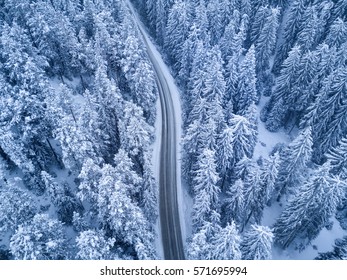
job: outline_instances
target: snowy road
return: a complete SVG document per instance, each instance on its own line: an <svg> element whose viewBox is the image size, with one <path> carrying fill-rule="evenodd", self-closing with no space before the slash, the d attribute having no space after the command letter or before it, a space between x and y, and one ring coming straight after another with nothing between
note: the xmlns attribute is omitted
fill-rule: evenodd
<svg viewBox="0 0 347 280"><path fill-rule="evenodd" d="M173 89L173 84L168 82L170 73L166 69L162 69L164 64L161 57L157 53L154 46L150 42L149 38L139 21L132 7L128 1L129 7L133 14L143 38L147 48L148 55L152 63L156 76L156 80L159 91L159 95L160 99L162 118L161 139L159 173L160 197L160 224L164 255L164 258L168 260L179 260L184 259L184 251L181 228L177 192L178 194L177 185L177 138L175 108L172 98L173 91L177 92L177 89Z"/></svg>

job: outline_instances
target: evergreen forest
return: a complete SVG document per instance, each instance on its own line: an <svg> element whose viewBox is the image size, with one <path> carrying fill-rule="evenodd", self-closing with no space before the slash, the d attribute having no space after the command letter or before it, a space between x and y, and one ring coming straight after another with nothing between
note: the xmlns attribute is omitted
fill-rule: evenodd
<svg viewBox="0 0 347 280"><path fill-rule="evenodd" d="M183 240L185 258L203 260L264 260L282 258L347 259L347 0L33 0L0 0L0 259L31 260L91 260L124 259L129 260L162 259L160 225L160 184L157 173L158 123L161 117L158 79L138 24L143 26L169 68L178 88L182 119L178 154L183 195L177 197L186 210L180 217L182 224L186 224ZM132 5L138 16L134 16Z"/></svg>

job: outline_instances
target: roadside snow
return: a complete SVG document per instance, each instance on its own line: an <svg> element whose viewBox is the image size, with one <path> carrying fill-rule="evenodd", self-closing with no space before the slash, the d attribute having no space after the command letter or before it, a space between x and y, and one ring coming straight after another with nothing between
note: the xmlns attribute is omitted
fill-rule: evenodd
<svg viewBox="0 0 347 280"><path fill-rule="evenodd" d="M156 46L152 43L153 41L150 37L145 27L138 16L130 1L127 1L129 7L134 15L134 17L142 33L145 37L149 47L155 56L170 89L174 109L176 130L176 153L177 162L176 169L177 175L177 192L181 229L183 242L184 244L187 236L187 225L185 221L189 221L186 216L190 207L187 201L189 197L185 190L183 190L181 183L181 150L180 141L182 134L182 118L180 102L180 94L178 88L170 71L163 59ZM155 125L156 135L155 133L156 139L153 145L153 162L154 172L157 182L159 182L159 168L160 160L159 162L161 131L161 124L162 116L160 106L160 102L158 99L157 106L157 119ZM156 243L156 247L159 248L158 252L163 258L163 247L161 243L160 234L157 243L160 242L160 245Z"/></svg>
<svg viewBox="0 0 347 280"><path fill-rule="evenodd" d="M160 99L158 97L156 104L156 110L155 133L155 140L152 145L151 148L153 152L152 163L152 171L153 173L158 187L159 185L159 180L160 150L161 144L162 122L162 116L160 103ZM160 228L160 220L158 217L156 224L156 225L155 248L159 258L164 260L164 254L161 237ZM158 206L158 214L159 212L159 204Z"/></svg>

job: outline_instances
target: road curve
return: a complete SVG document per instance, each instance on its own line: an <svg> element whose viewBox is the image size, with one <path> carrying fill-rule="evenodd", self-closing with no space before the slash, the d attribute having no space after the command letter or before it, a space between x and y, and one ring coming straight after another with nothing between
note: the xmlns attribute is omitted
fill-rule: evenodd
<svg viewBox="0 0 347 280"><path fill-rule="evenodd" d="M174 107L170 87L164 75L157 57L154 54L149 44L149 39L142 27L138 24L138 20L131 4L127 1L129 8L133 15L146 45L148 55L152 63L156 77L156 81L159 91L162 116L162 125L159 172L159 184L160 188L159 203L159 209L161 233L164 253L165 260L181 260L185 259L180 222L177 194L177 164L176 129Z"/></svg>

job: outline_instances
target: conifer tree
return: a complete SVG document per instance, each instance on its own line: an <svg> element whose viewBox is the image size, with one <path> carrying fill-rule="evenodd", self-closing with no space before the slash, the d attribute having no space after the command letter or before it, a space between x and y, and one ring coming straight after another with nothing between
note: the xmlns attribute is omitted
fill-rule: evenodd
<svg viewBox="0 0 347 280"><path fill-rule="evenodd" d="M242 259L247 260L267 260L272 258L271 248L274 236L271 229L265 226L256 225L252 225L250 229L244 234L241 246L242 255Z"/></svg>
<svg viewBox="0 0 347 280"><path fill-rule="evenodd" d="M212 245L214 249L212 253L213 260L234 260L241 259L241 254L240 247L241 239L239 235L234 222L230 223L226 227L221 229L214 237L212 241Z"/></svg>
<svg viewBox="0 0 347 280"><path fill-rule="evenodd" d="M298 37L297 41L304 51L309 50L310 50L314 47L317 42L318 37L321 33L320 26L322 23L320 20L317 9L318 8L314 5L310 5L306 10L303 16L302 24L303 26L302 30L298 33Z"/></svg>
<svg viewBox="0 0 347 280"><path fill-rule="evenodd" d="M217 210L219 206L219 196L220 190L217 184L219 179L218 173L216 171L215 154L214 152L208 149L204 149L202 153L198 159L197 166L194 179L194 190L195 198L193 208L193 222L197 230L206 222L210 221L211 217L211 212Z"/></svg>
<svg viewBox="0 0 347 280"><path fill-rule="evenodd" d="M256 165L250 169L247 175L244 180L244 210L245 218L242 225L241 230L243 231L246 226L251 222L259 224L261 220L264 207L266 202L265 199L265 194L264 189L261 184L261 176L259 167Z"/></svg>
<svg viewBox="0 0 347 280"><path fill-rule="evenodd" d="M187 37L189 32L189 28L191 20L191 16L189 12L189 6L188 8L189 3L181 0L176 0L173 5L169 13L168 18L165 34L166 34L164 42L164 46L170 58L172 63L179 61L179 56L182 50L185 41Z"/></svg>
<svg viewBox="0 0 347 280"><path fill-rule="evenodd" d="M304 184L300 186L290 200L287 206L275 223L274 228L275 242L283 248L286 248L295 242L299 246L304 247L319 234L320 230L325 226L329 219L335 212L338 205L340 204L343 192L346 190L346 183L337 176L329 174L330 164L325 164L317 169L307 180Z"/></svg>
<svg viewBox="0 0 347 280"><path fill-rule="evenodd" d="M265 159L262 166L261 167L260 180L261 178L261 185L263 190L265 203L267 204L270 203L275 189L275 184L277 180L279 171L280 163L280 156L278 152L274 153L276 154L270 156L269 160Z"/></svg>
<svg viewBox="0 0 347 280"><path fill-rule="evenodd" d="M267 14L265 18L262 26L258 33L257 39L254 41L256 53L256 65L257 72L261 81L262 82L266 82L266 77L261 74L269 69L270 65L270 58L274 52L276 45L278 26L279 28L279 18L280 12L278 8L271 8L269 12L265 13Z"/></svg>
<svg viewBox="0 0 347 280"><path fill-rule="evenodd" d="M331 45L329 46L333 46L340 47L345 41L346 43L347 31L347 25L346 21L342 20L341 18L337 18L334 22L330 27L330 29L326 39L327 44Z"/></svg>
<svg viewBox="0 0 347 280"><path fill-rule="evenodd" d="M255 49L253 45L251 47L247 52L245 57L240 66L240 73L238 78L237 87L237 92L233 97L234 111L236 114L243 115L248 107L253 103L258 103L259 97L256 86L257 79L256 74Z"/></svg>
<svg viewBox="0 0 347 280"><path fill-rule="evenodd" d="M290 52L287 59L284 62L280 74L276 80L276 84L270 100L267 106L267 112L266 127L271 131L277 131L281 126L285 124L287 120L288 110L289 105L286 98L298 98L296 97L291 97L292 91L291 93L292 84L296 84L295 83L297 76L297 70L300 62L301 56L301 51L300 47L295 46ZM277 109L279 102L283 102L280 110L275 113L275 109Z"/></svg>
<svg viewBox="0 0 347 280"><path fill-rule="evenodd" d="M244 184L242 180L238 179L232 186L231 184L229 188L226 192L226 197L224 211L224 216L227 223L232 223L230 222L235 221L236 225L239 226L243 224L245 217L244 212L245 214L245 193Z"/></svg>
<svg viewBox="0 0 347 280"><path fill-rule="evenodd" d="M345 137L340 140L339 145L331 149L326 155L326 157L330 162L332 170L335 174L338 174L344 177L347 176L347 141L346 137Z"/></svg>
<svg viewBox="0 0 347 280"><path fill-rule="evenodd" d="M313 123L312 127L314 146L314 159L320 160L324 154L326 152L332 147L336 146L339 140L343 137L346 126L344 120L347 113L347 107L343 101L345 99L347 91L347 86L345 82L347 77L347 67L340 67L331 73L324 81L323 87L320 90L319 96L316 105L318 107L317 112L313 118Z"/></svg>
<svg viewBox="0 0 347 280"><path fill-rule="evenodd" d="M253 153L254 148L256 143L254 137L254 133L255 133L254 129L248 119L242 116L237 115L233 115L229 121L229 125L231 129L232 141L232 145L234 148L234 154L235 162L237 162L245 157L245 156L251 158Z"/></svg>
<svg viewBox="0 0 347 280"><path fill-rule="evenodd" d="M25 224L19 225L15 233L11 238L10 245L10 250L16 260L51 260L68 259L69 257L66 250L67 246L67 242L66 237L62 223L54 219L49 218L48 214L36 214L31 221L27 221Z"/></svg>
<svg viewBox="0 0 347 280"><path fill-rule="evenodd" d="M78 250L77 255L76 254L77 259L86 260L101 260L114 259L111 252L111 249L115 242L115 240L111 238L111 239L106 238L102 231L88 230L79 233L79 234L76 238L76 242Z"/></svg>
<svg viewBox="0 0 347 280"><path fill-rule="evenodd" d="M312 155L312 131L310 126L301 132L293 141L293 142L289 144L288 148L284 150L283 159L279 168L279 172L278 177L276 181L276 188L279 193L279 197L288 192L292 193L296 187L300 185L304 177L305 172L303 171L307 170L307 166L311 159Z"/></svg>
<svg viewBox="0 0 347 280"><path fill-rule="evenodd" d="M273 68L274 71L278 73L280 70L282 64L289 54L290 50L294 47L298 32L300 31L301 23L305 10L310 1L311 0L295 0L290 3L288 18L285 24L282 44L280 46L276 56L275 57L275 62Z"/></svg>

